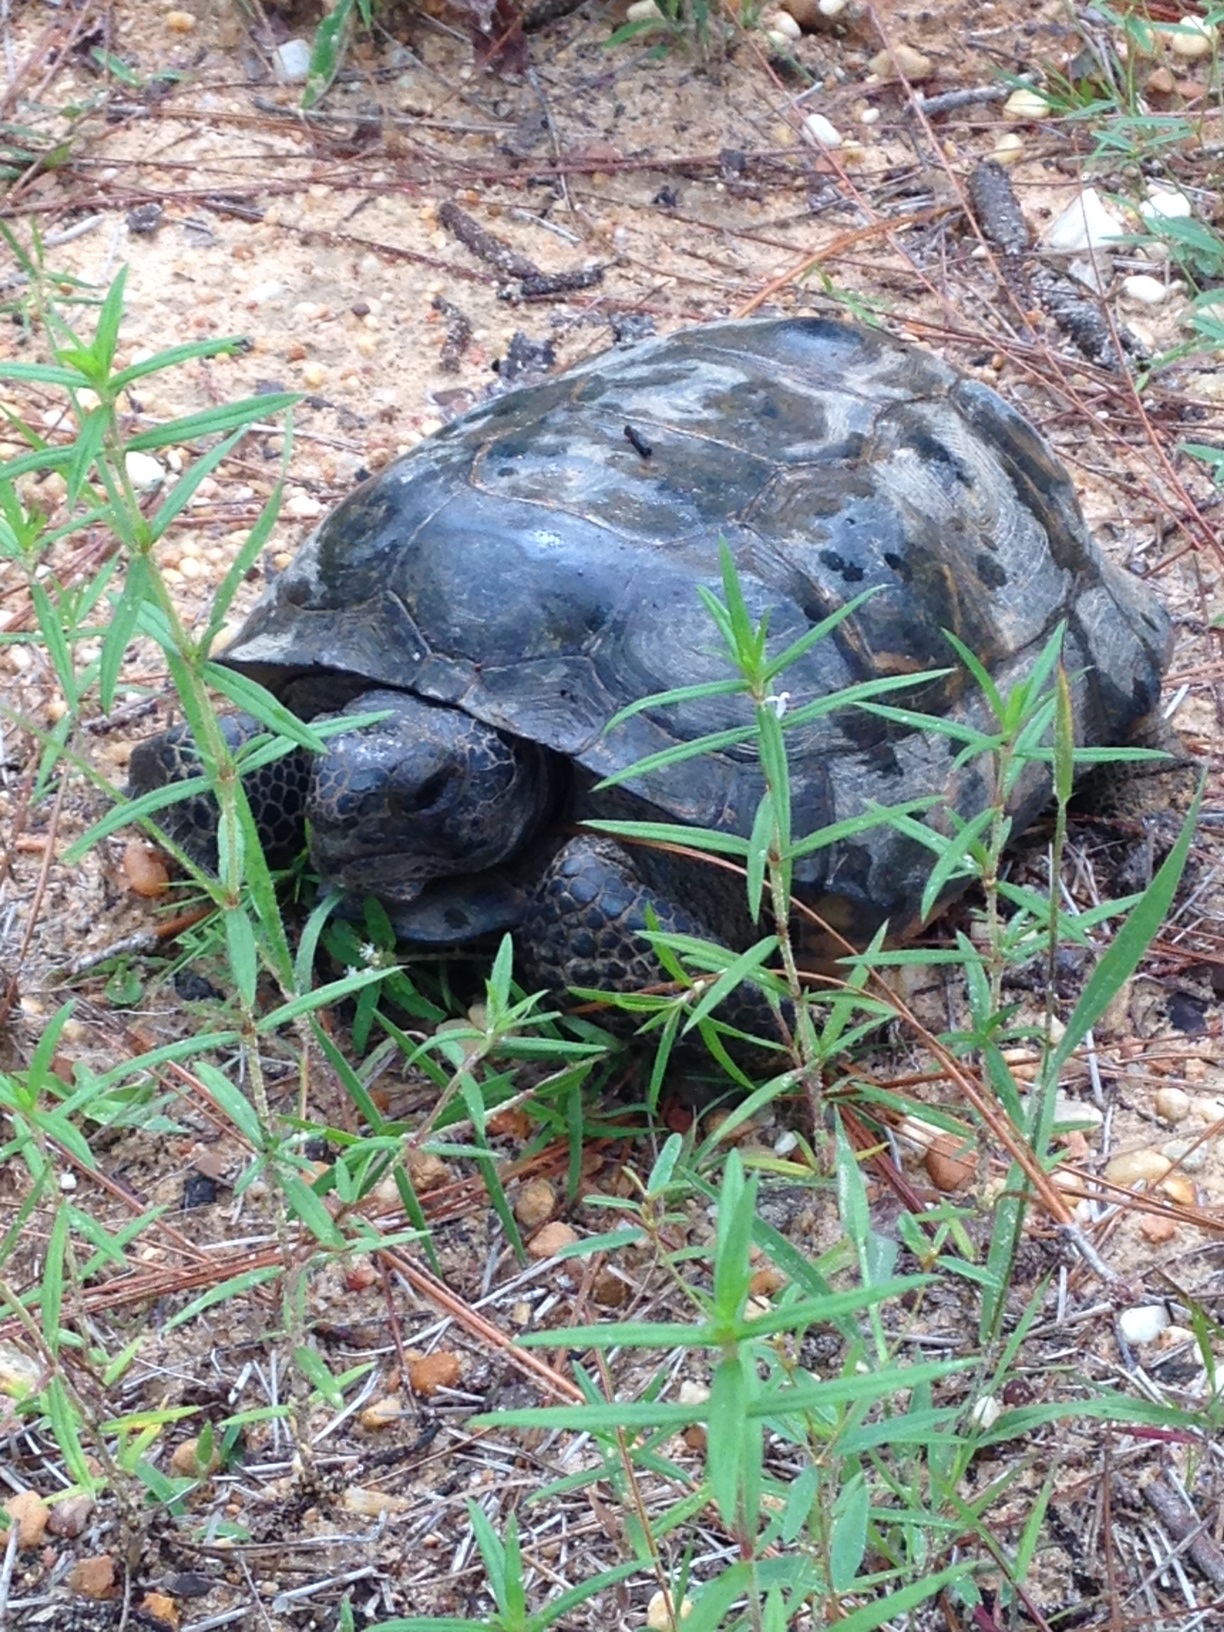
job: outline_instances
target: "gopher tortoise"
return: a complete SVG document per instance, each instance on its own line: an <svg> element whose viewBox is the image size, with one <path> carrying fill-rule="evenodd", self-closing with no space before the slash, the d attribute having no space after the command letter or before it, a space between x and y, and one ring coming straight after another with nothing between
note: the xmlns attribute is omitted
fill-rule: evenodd
<svg viewBox="0 0 1224 1632"><path fill-rule="evenodd" d="M296 751L245 784L273 861L305 846L323 880L351 897L376 896L403 941L444 947L512 927L526 979L559 993L572 986L630 990L660 976L642 933L652 907L660 927L744 945L752 935L742 883L724 870L575 829L583 818L627 815L749 834L764 785L751 741L636 774L610 795L597 782L673 745L747 724L752 708L744 695L720 694L649 708L607 728L624 705L660 692L728 677L729 663L697 588L720 592L720 542L726 541L752 617L768 616L770 650L780 651L862 591L877 591L778 680L799 723L787 730L795 836L879 806L935 795L964 819L989 800L989 766L956 764L957 742L849 706L803 721L802 705L871 678L946 670L903 697L905 705L988 729L987 703L944 635L954 631L1004 691L1026 675L1060 623L1080 745L1123 744L1155 709L1168 652L1168 618L1150 591L1105 558L1089 536L1067 474L1039 434L995 393L924 351L873 329L813 318L713 322L608 354L473 409L368 480L320 524L256 606L221 661L264 685L303 718L386 710L385 721L330 738L321 758ZM881 825L805 857L795 868L794 890L837 933L862 944L884 924L898 939L916 931L931 851L894 827ZM182 726L136 747L130 769L135 793L196 772L193 744ZM175 835L199 859L215 854L215 809L197 798L165 813ZM1035 818L1049 797L1049 775L1034 763L1012 795L1013 833ZM260 728L240 714L225 726L235 744Z"/></svg>

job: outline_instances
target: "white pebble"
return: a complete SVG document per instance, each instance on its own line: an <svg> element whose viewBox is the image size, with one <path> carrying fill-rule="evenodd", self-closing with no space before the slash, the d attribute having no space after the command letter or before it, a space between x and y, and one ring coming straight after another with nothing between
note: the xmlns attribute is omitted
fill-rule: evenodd
<svg viewBox="0 0 1224 1632"><path fill-rule="evenodd" d="M1215 46L1217 31L1215 25L1195 16L1185 15L1176 28L1169 28L1161 31L1169 47L1174 54L1189 60L1196 60L1210 55Z"/></svg>
<svg viewBox="0 0 1224 1632"><path fill-rule="evenodd" d="M1048 116L1051 110L1051 104L1041 94L1029 87L1020 87L1009 96L1003 106L1003 114L1007 118L1019 121L1030 122L1040 121Z"/></svg>
<svg viewBox="0 0 1224 1632"><path fill-rule="evenodd" d="M803 126L804 135L813 145L828 149L836 149L842 145L842 137L834 125L821 113L811 113L805 118Z"/></svg>
<svg viewBox="0 0 1224 1632"><path fill-rule="evenodd" d="M984 1431L989 1431L1001 1417L1003 1408L998 1399L992 1395L986 1395L979 1398L974 1404L970 1413L970 1419L974 1427Z"/></svg>
<svg viewBox="0 0 1224 1632"><path fill-rule="evenodd" d="M879 122L881 116L880 109L875 107L868 107L863 110L859 116L860 123L867 126L873 125Z"/></svg>
<svg viewBox="0 0 1224 1632"><path fill-rule="evenodd" d="M323 506L319 500L304 492L297 492L290 495L284 506L285 514L294 519L314 519L322 513Z"/></svg>
<svg viewBox="0 0 1224 1632"><path fill-rule="evenodd" d="M633 0L626 12L626 20L630 22L657 22L661 20L661 14L654 0Z"/></svg>
<svg viewBox="0 0 1224 1632"><path fill-rule="evenodd" d="M767 28L771 33L781 35L787 40L797 40L802 36L802 30L800 25L790 13L785 11L776 12L768 19Z"/></svg>
<svg viewBox="0 0 1224 1632"><path fill-rule="evenodd" d="M1047 227L1044 237L1045 247L1059 253L1072 254L1086 250L1091 251L1127 237L1125 227L1116 214L1110 210L1095 188L1087 187Z"/></svg>
<svg viewBox="0 0 1224 1632"><path fill-rule="evenodd" d="M1177 189L1159 187L1151 190L1147 198L1138 205L1138 212L1145 221L1154 223L1164 220L1183 219L1193 216L1193 206L1189 196Z"/></svg>
<svg viewBox="0 0 1224 1632"><path fill-rule="evenodd" d="M1008 131L1000 134L995 143L991 155L996 163L1007 166L1017 162L1024 153L1024 140L1017 132Z"/></svg>
<svg viewBox="0 0 1224 1632"><path fill-rule="evenodd" d="M827 18L835 18L841 15L848 5L849 0L818 0L818 12Z"/></svg>
<svg viewBox="0 0 1224 1632"><path fill-rule="evenodd" d="M253 285L249 288L244 297L245 302L249 307L271 302L282 298L286 292L285 284L272 280L268 280Z"/></svg>
<svg viewBox="0 0 1224 1632"><path fill-rule="evenodd" d="M1132 1344L1150 1343L1159 1337L1171 1323L1167 1309L1161 1303L1133 1307L1122 1312L1118 1319L1119 1332L1126 1342Z"/></svg>
<svg viewBox="0 0 1224 1632"><path fill-rule="evenodd" d="M1185 1119L1191 1108L1191 1098L1184 1090L1171 1086L1166 1086L1157 1091L1154 1097L1154 1108L1158 1117L1169 1124L1175 1124Z"/></svg>
<svg viewBox="0 0 1224 1632"><path fill-rule="evenodd" d="M1126 299L1141 305L1154 306L1164 303L1169 293L1168 285L1160 279L1144 274L1132 274L1122 280L1121 291Z"/></svg>
<svg viewBox="0 0 1224 1632"><path fill-rule="evenodd" d="M311 46L305 39L294 38L281 43L272 53L274 75L283 83L299 83L305 81L308 75L311 56Z"/></svg>
<svg viewBox="0 0 1224 1632"><path fill-rule="evenodd" d="M125 467L129 479L137 490L146 490L159 485L165 478L165 470L159 461L141 450L125 454Z"/></svg>

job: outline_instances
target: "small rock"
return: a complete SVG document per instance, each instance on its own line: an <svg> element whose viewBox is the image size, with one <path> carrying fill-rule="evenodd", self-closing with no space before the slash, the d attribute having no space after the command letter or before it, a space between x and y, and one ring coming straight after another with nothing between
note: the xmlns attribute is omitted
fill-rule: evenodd
<svg viewBox="0 0 1224 1632"><path fill-rule="evenodd" d="M813 113L806 116L802 127L804 136L813 146L828 149L836 149L842 146L842 137L834 125L821 113Z"/></svg>
<svg viewBox="0 0 1224 1632"><path fill-rule="evenodd" d="M662 22L662 15L654 0L633 0L626 10L626 20L631 23L652 22Z"/></svg>
<svg viewBox="0 0 1224 1632"><path fill-rule="evenodd" d="M1134 303L1147 306L1154 306L1164 303L1169 294L1169 286L1162 280L1146 274L1132 274L1123 279L1121 289L1123 297Z"/></svg>
<svg viewBox="0 0 1224 1632"><path fill-rule="evenodd" d="M129 452L125 455L125 468L129 479L138 491L143 491L157 486L164 481L167 472L158 460L140 450Z"/></svg>
<svg viewBox="0 0 1224 1632"><path fill-rule="evenodd" d="M973 1426L983 1431L989 1431L1001 1417L1003 1409L1001 1402L994 1395L987 1395L979 1398L972 1407L970 1417Z"/></svg>
<svg viewBox="0 0 1224 1632"><path fill-rule="evenodd" d="M1190 1176L1181 1171L1173 1171L1159 1182L1158 1189L1179 1207L1190 1208L1196 1206L1198 1199L1194 1183Z"/></svg>
<svg viewBox="0 0 1224 1632"><path fill-rule="evenodd" d="M1054 1111L1054 1128L1065 1128L1077 1126L1098 1129L1103 1125L1104 1113L1095 1105L1090 1102L1077 1099L1060 1091L1056 1091Z"/></svg>
<svg viewBox="0 0 1224 1632"><path fill-rule="evenodd" d="M1224 1101L1212 1095L1196 1095L1191 1099L1190 1110L1193 1116L1204 1123L1211 1124L1224 1119ZM1224 304L1222 304L1221 316L1224 320Z"/></svg>
<svg viewBox="0 0 1224 1632"><path fill-rule="evenodd" d="M533 1232L547 1222L553 1215L556 1209L556 1195L553 1187L546 1179L536 1178L527 1182L518 1193L514 1205L515 1216L526 1231Z"/></svg>
<svg viewBox="0 0 1224 1632"><path fill-rule="evenodd" d="M68 1579L70 1589L79 1595L97 1600L108 1599L115 1595L115 1563L108 1555L98 1555L80 1560L73 1566Z"/></svg>
<svg viewBox="0 0 1224 1632"><path fill-rule="evenodd" d="M281 299L286 293L285 284L274 280L265 280L251 286L242 298L249 308Z"/></svg>
<svg viewBox="0 0 1224 1632"><path fill-rule="evenodd" d="M1161 1147L1161 1153L1169 1158L1183 1173L1200 1173L1207 1165L1210 1154L1210 1145L1206 1140L1198 1141L1183 1138L1171 1140Z"/></svg>
<svg viewBox="0 0 1224 1632"><path fill-rule="evenodd" d="M526 1111L520 1106L512 1106L502 1110L498 1110L488 1117L486 1125L489 1133L497 1137L520 1141L525 1140L534 1132L534 1125Z"/></svg>
<svg viewBox="0 0 1224 1632"><path fill-rule="evenodd" d="M1051 111L1051 106L1045 97L1031 88L1022 86L1016 89L1007 99L1003 106L1004 117L1012 120L1024 122L1035 122L1045 119Z"/></svg>
<svg viewBox="0 0 1224 1632"><path fill-rule="evenodd" d="M1176 1324L1169 1324L1162 1333L1158 1341L1160 1350L1167 1351L1188 1344L1197 1344L1196 1334L1190 1329Z"/></svg>
<svg viewBox="0 0 1224 1632"><path fill-rule="evenodd" d="M207 1466L202 1464L200 1458L200 1447L198 1438L193 1437L180 1442L175 1448L170 1459L171 1471L181 1477L194 1478L205 1477L220 1465L220 1458L215 1445Z"/></svg>
<svg viewBox="0 0 1224 1632"><path fill-rule="evenodd" d="M139 1605L140 1611L156 1623L162 1623L173 1630L180 1626L180 1614L178 1605L172 1597L160 1592L148 1592L142 1598Z"/></svg>
<svg viewBox="0 0 1224 1632"><path fill-rule="evenodd" d="M358 1486L346 1487L342 1495L340 1504L345 1511L364 1517L377 1518L384 1514L400 1513L419 1502L419 1495L401 1495L382 1490L373 1490Z"/></svg>
<svg viewBox="0 0 1224 1632"><path fill-rule="evenodd" d="M994 144L991 155L995 162L1006 167L1018 162L1025 150L1023 138L1015 131L1006 131L1001 133Z"/></svg>
<svg viewBox="0 0 1224 1632"><path fill-rule="evenodd" d="M885 80L898 76L910 81L918 82L930 77L934 70L934 66L930 58L916 49L906 44L897 44L891 54L886 50L882 50L871 57L867 65L870 72Z"/></svg>
<svg viewBox="0 0 1224 1632"><path fill-rule="evenodd" d="M82 1493L65 1499L52 1505L46 1528L50 1533L63 1539L72 1539L81 1535L93 1512L96 1504L93 1497Z"/></svg>
<svg viewBox="0 0 1224 1632"><path fill-rule="evenodd" d="M311 45L304 39L292 38L276 47L272 54L273 73L283 83L299 83L307 80L311 58Z"/></svg>
<svg viewBox="0 0 1224 1632"><path fill-rule="evenodd" d="M1107 206L1095 188L1087 187L1047 227L1044 236L1045 248L1058 253L1071 254L1098 249L1127 237L1126 230L1122 222Z"/></svg>
<svg viewBox="0 0 1224 1632"><path fill-rule="evenodd" d="M132 838L125 846L121 866L129 889L137 896L151 899L163 894L169 889L169 876L167 867L161 853L139 838Z"/></svg>
<svg viewBox="0 0 1224 1632"><path fill-rule="evenodd" d="M803 33L800 24L789 11L782 10L771 15L766 24L768 30L772 33L782 36L785 41L800 39Z"/></svg>
<svg viewBox="0 0 1224 1632"><path fill-rule="evenodd" d="M786 1284L786 1278L774 1265L766 1265L752 1275L749 1286L750 1296L755 1299L766 1300L770 1298Z"/></svg>
<svg viewBox="0 0 1224 1632"><path fill-rule="evenodd" d="M459 1383L462 1373L462 1363L459 1355L451 1351L436 1351L411 1362L409 1369L409 1383L414 1393L426 1399L443 1388L453 1388Z"/></svg>
<svg viewBox="0 0 1224 1632"><path fill-rule="evenodd" d="M1140 1220L1140 1232L1147 1241L1155 1245L1165 1244L1177 1234L1177 1223L1175 1219L1162 1214L1143 1214Z"/></svg>
<svg viewBox="0 0 1224 1632"><path fill-rule="evenodd" d="M350 1260L343 1272L344 1288L353 1293L365 1292L379 1281L379 1273L377 1265L369 1255L361 1254Z"/></svg>
<svg viewBox="0 0 1224 1632"><path fill-rule="evenodd" d="M691 1600L686 1597L679 1605L678 1615L673 1613L670 1596L662 1591L656 1591L649 1601L646 1616L646 1625L650 1632L668 1632L674 1623L682 1621L691 1614L693 1606Z"/></svg>
<svg viewBox="0 0 1224 1632"><path fill-rule="evenodd" d="M1166 66L1162 65L1153 70L1149 75L1146 82L1146 89L1150 94L1161 95L1170 95L1176 90L1177 82L1173 73Z"/></svg>
<svg viewBox="0 0 1224 1632"><path fill-rule="evenodd" d="M38 1546L42 1543L49 1519L49 1508L38 1493L32 1490L24 1490L9 1498L4 1504L4 1510L17 1527L19 1547L24 1549Z"/></svg>
<svg viewBox="0 0 1224 1632"><path fill-rule="evenodd" d="M1123 1311L1118 1318L1119 1331L1126 1342L1132 1344L1143 1344L1155 1341L1171 1322L1167 1309L1161 1303L1142 1306L1136 1306Z"/></svg>
<svg viewBox="0 0 1224 1632"><path fill-rule="evenodd" d="M1187 60L1198 60L1211 55L1215 47L1217 36L1216 26L1202 18L1184 14L1177 26L1159 30L1161 36L1173 54Z"/></svg>
<svg viewBox="0 0 1224 1632"><path fill-rule="evenodd" d="M529 1255L539 1262L553 1257L564 1248L579 1240L577 1232L569 1225L561 1221L557 1220L546 1224L532 1237L527 1248Z"/></svg>
<svg viewBox="0 0 1224 1632"><path fill-rule="evenodd" d="M317 389L325 383L327 376L327 372L323 365L316 361L305 362L302 372L303 383L310 389Z"/></svg>
<svg viewBox="0 0 1224 1632"><path fill-rule="evenodd" d="M1053 1128L1056 1133L1065 1133L1076 1128L1089 1130L1094 1132L1102 1126L1104 1118L1101 1110L1091 1102L1078 1099L1058 1089L1055 1094ZM1025 1096L1022 1101L1027 1114L1030 1109L1030 1100Z"/></svg>
<svg viewBox="0 0 1224 1632"><path fill-rule="evenodd" d="M827 19L838 18L847 8L850 0L818 0L818 10L821 16Z"/></svg>
<svg viewBox="0 0 1224 1632"><path fill-rule="evenodd" d="M444 1160L430 1152L414 1150L408 1158L408 1174L416 1191L427 1191L445 1183L450 1177L450 1169Z"/></svg>
<svg viewBox="0 0 1224 1632"><path fill-rule="evenodd" d="M165 15L164 19L166 26L170 31L184 34L194 32L197 26L197 19L195 15L185 10L170 10Z"/></svg>
<svg viewBox="0 0 1224 1632"><path fill-rule="evenodd" d="M606 1308L619 1308L627 1301L629 1289L622 1277L610 1269L604 1269L596 1276L591 1289L593 1301Z"/></svg>
<svg viewBox="0 0 1224 1632"><path fill-rule="evenodd" d="M217 1182L206 1174L194 1171L184 1175L181 1206L185 1212L214 1205L217 1197Z"/></svg>
<svg viewBox="0 0 1224 1632"><path fill-rule="evenodd" d="M370 1431L375 1431L388 1427L401 1420L404 1414L403 1400L397 1395L388 1395L374 1402L359 1413L359 1420L362 1426Z"/></svg>
<svg viewBox="0 0 1224 1632"><path fill-rule="evenodd" d="M710 1391L708 1386L695 1380L686 1378L681 1381L677 1393L678 1403L692 1405L706 1404L710 1397Z"/></svg>
<svg viewBox="0 0 1224 1632"><path fill-rule="evenodd" d="M316 519L322 512L324 505L312 495L299 491L290 494L284 505L284 514L293 519Z"/></svg>
<svg viewBox="0 0 1224 1632"><path fill-rule="evenodd" d="M1139 1183L1154 1184L1165 1178L1173 1165L1168 1158L1155 1149L1147 1148L1117 1155L1107 1163L1103 1176L1111 1183L1124 1188L1129 1188Z"/></svg>
<svg viewBox="0 0 1224 1632"><path fill-rule="evenodd" d="M1190 218L1193 214L1193 206L1189 197L1179 190L1170 188L1153 188L1147 197L1138 206L1138 214L1151 225L1161 221Z"/></svg>
<svg viewBox="0 0 1224 1632"><path fill-rule="evenodd" d="M942 1131L933 1141L925 1153L924 1162L927 1172L937 1190L947 1194L962 1188L971 1182L976 1172L978 1159L971 1142Z"/></svg>
<svg viewBox="0 0 1224 1632"><path fill-rule="evenodd" d="M1192 1102L1190 1096L1181 1089L1166 1085L1156 1092L1154 1099L1155 1112L1160 1119L1172 1125L1183 1121L1190 1112Z"/></svg>

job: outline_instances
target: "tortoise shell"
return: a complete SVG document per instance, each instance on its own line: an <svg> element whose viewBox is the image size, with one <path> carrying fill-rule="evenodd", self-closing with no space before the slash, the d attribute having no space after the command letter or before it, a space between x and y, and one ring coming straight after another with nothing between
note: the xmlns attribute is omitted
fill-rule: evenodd
<svg viewBox="0 0 1224 1632"><path fill-rule="evenodd" d="M1061 622L1080 743L1120 743L1155 705L1168 652L1168 618L1149 591L1102 555L1087 531L1069 477L1038 432L995 393L926 352L872 329L813 318L716 322L614 352L476 408L389 465L327 517L265 594L223 660L282 694L305 674L359 682L410 690L569 757L597 777L620 771L673 744L750 722L748 699L726 695L648 709L607 730L624 705L665 690L728 677L729 663L697 587L721 593L720 542L730 549L750 614L768 617L770 650L779 652L862 591L877 592L779 678L790 710L879 676L952 668L902 700L929 713L989 726L986 703L944 635L952 630L1005 690L1024 676ZM967 815L988 797L981 768L953 768L958 743L844 706L788 730L793 830L799 836L865 809L939 792ZM795 881L851 930L915 911L925 876L922 847L883 830L804 858ZM763 783L750 742L640 775L627 786L655 810L679 822L749 833ZM1017 825L1033 816L1049 790L1035 766L1014 798Z"/></svg>

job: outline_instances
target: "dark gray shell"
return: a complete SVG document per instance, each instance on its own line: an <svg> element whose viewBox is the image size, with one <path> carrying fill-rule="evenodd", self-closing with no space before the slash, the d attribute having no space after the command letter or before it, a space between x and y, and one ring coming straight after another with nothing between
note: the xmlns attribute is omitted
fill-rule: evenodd
<svg viewBox="0 0 1224 1632"><path fill-rule="evenodd" d="M606 721L630 700L729 673L697 585L719 592L719 539L730 545L753 616L769 611L771 640L778 651L861 590L882 586L872 600L779 680L794 708L856 682L955 662L943 631L954 630L1006 688L1022 675L1060 620L1066 620L1080 741L1121 742L1155 703L1167 654L1167 618L1142 585L1105 560L1089 537L1067 475L1041 437L995 394L926 353L872 330L812 318L714 323L606 355L540 385L507 395L464 416L368 481L321 524L255 610L224 660L276 689L304 671L332 670L424 694L608 774L678 741L745 722L743 699L717 699L641 714L607 734ZM965 810L982 797L975 775L952 779L948 744L847 708L790 733L794 831L801 835L863 808L947 789ZM762 785L750 750L690 760L632 786L675 820L748 832ZM813 893L914 905L878 874L896 861L868 844L811 856L800 873ZM962 670L921 690L925 710L984 721L980 699Z"/></svg>

